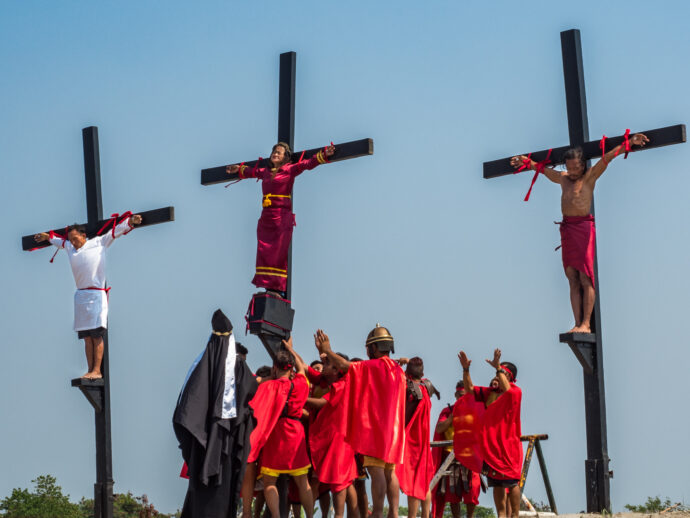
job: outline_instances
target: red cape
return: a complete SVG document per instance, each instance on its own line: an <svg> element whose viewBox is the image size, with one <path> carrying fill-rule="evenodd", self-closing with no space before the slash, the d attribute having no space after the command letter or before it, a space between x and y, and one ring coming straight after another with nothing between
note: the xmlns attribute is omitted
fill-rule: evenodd
<svg viewBox="0 0 690 518"><path fill-rule="evenodd" d="M500 396L485 409L483 402L475 399L474 394L466 394L454 406L454 453L459 462L473 471L481 472L484 462L508 479L519 479L521 475L523 452L521 441L520 409L522 394L521 389L511 382L511 388Z"/></svg>
<svg viewBox="0 0 690 518"><path fill-rule="evenodd" d="M318 413L310 428L309 440L314 471L319 481L323 484L332 484L334 493L348 487L357 476L357 469L354 457L355 453L351 446L345 442L344 430L345 416L342 403L345 390L345 380L339 380L332 385L329 393L324 396L328 402Z"/></svg>
<svg viewBox="0 0 690 518"><path fill-rule="evenodd" d="M248 463L256 461L261 451L278 420L285 406L290 388L290 383L282 383L281 379L266 381L260 384L254 397L249 404L253 410L257 423L251 434L250 439L251 450L247 461Z"/></svg>
<svg viewBox="0 0 690 518"><path fill-rule="evenodd" d="M425 386L420 384L423 396L405 429L405 444L403 462L396 465L396 474L399 480L401 490L408 496L424 500L429 489L430 482L434 475L432 455L430 444L430 419L431 401Z"/></svg>
<svg viewBox="0 0 690 518"><path fill-rule="evenodd" d="M405 398L406 388L405 375L397 362L385 356L377 359L351 363L344 379L346 383L343 403L346 420L345 440L351 445L355 452L380 459L387 463L400 464L403 460L405 433Z"/></svg>

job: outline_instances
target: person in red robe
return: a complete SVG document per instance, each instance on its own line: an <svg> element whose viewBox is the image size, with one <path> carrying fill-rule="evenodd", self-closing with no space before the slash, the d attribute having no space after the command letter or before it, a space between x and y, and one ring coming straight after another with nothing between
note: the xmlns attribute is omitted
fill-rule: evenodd
<svg viewBox="0 0 690 518"><path fill-rule="evenodd" d="M467 512L467 518L472 518L478 501L481 484L479 472L473 471L459 462L456 458L448 469L452 474L443 476L432 493L432 515L436 518L443 518L445 504L449 502L453 518L460 518L460 503L464 502ZM442 410L435 427L434 441L454 440L456 420L463 420L466 413L465 406L467 400L462 379L456 385L455 397L456 401ZM454 450L452 445L445 448L434 448L432 452L434 456L434 471L438 470L447 457ZM462 422L458 426L458 430L462 433ZM473 396L469 394L473 401Z"/></svg>
<svg viewBox="0 0 690 518"><path fill-rule="evenodd" d="M479 387L473 385L469 371L471 362L463 351L458 354L463 371L463 382L465 390L470 394L474 395L475 401L483 403L485 410L477 411L468 406L472 420L475 433L475 456L481 459L483 470L487 477L489 487L493 487L493 496L498 518L506 517L509 503L512 518L518 518L521 495L519 484L522 470L523 452L521 440L520 412L522 395L521 389L515 384L517 369L513 363L500 361L501 353L500 349L495 349L493 359L485 361L496 370L496 375L492 380L490 387Z"/></svg>
<svg viewBox="0 0 690 518"><path fill-rule="evenodd" d="M297 372L292 376L295 360L290 352L283 350L276 352L273 369L273 379L261 383L250 405L258 422L250 437L251 450L247 462L252 463L259 461L261 474L263 475L265 500L273 518L280 518L279 507L279 497L276 485L277 477L283 473L292 476L298 489L302 505L308 518L313 517L313 501L307 475L311 466L307 452L304 428L300 420L309 392L309 384L301 365L297 364ZM247 473L252 473L248 468Z"/></svg>
<svg viewBox="0 0 690 518"><path fill-rule="evenodd" d="M357 469L354 450L345 440L344 429L345 419L342 403L344 392L343 374L325 357L320 379L328 385L328 391L321 397L311 397L306 401L310 414L316 416L310 424L309 444L314 473L312 480L312 486L315 495L321 495L320 488L324 487L332 493L335 518L343 518L346 500L348 504L348 518L359 518L357 506L356 492L350 489L357 476ZM345 355L338 353L343 359L348 360Z"/></svg>
<svg viewBox="0 0 690 518"><path fill-rule="evenodd" d="M434 474L432 455L430 444L430 422L431 402L427 387L422 381L424 374L424 367L423 360L417 356L407 360L406 372L405 435L405 445L403 462L396 466L396 474L398 478L401 491L408 496L408 516L416 517L421 502L422 505L421 518L428 518L430 507L430 497L429 486Z"/></svg>
<svg viewBox="0 0 690 518"><path fill-rule="evenodd" d="M595 240L595 226L591 208L595 184L607 168L609 163L623 151L626 159L632 145L642 147L650 140L643 134L639 133L628 138L629 129L622 144L603 154L601 159L589 169L582 148L577 147L569 149L564 156L566 171L560 171L545 166L548 161L538 163L525 156L515 156L510 160L513 167L524 169L533 169L544 174L552 182L560 185L562 190L561 205L563 220L560 224L562 255L564 270L570 286L570 299L576 325L569 332L591 333L590 322L595 300L594 275ZM603 137L601 146L603 151L606 137Z"/></svg>
<svg viewBox="0 0 690 518"><path fill-rule="evenodd" d="M284 142L280 142L273 146L269 161L271 167L260 167L258 161L255 167L250 167L243 164L237 164L226 167L227 173L238 173L239 179L256 178L262 180L263 208L257 227L257 242L256 271L252 282L255 286L276 292L285 298L287 278L288 255L295 219L292 209L291 195L295 178L304 171L313 169L319 165L327 163L327 159L335 153L335 147L331 144L309 159L302 160L292 163L290 146Z"/></svg>
<svg viewBox="0 0 690 518"><path fill-rule="evenodd" d="M394 351L394 339L385 327L378 326L369 333L366 342L366 349L369 360L358 362L349 362L332 351L328 336L321 330L317 330L315 341L320 353L325 354L340 372L346 372L342 404L345 416L345 441L350 444L354 451L363 455L363 464L371 477L372 509L372 518L383 518L384 500L388 497L389 518L398 518L399 484L394 467L403 461L405 438L405 401L406 385L405 376L399 364L388 356Z"/></svg>

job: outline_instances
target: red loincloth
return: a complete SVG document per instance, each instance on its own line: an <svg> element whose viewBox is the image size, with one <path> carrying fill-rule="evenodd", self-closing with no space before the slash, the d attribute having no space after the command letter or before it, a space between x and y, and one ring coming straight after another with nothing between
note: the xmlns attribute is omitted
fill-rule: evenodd
<svg viewBox="0 0 690 518"><path fill-rule="evenodd" d="M300 420L303 408L309 393L309 385L304 375L298 373L293 380L282 378L267 381L260 384L256 394L249 404L253 409L257 424L250 436L251 451L247 462L253 462L261 456L261 467L276 472L286 472L309 467L310 463L307 452L304 428ZM287 409L287 416L282 415Z"/></svg>
<svg viewBox="0 0 690 518"><path fill-rule="evenodd" d="M351 445L355 452L380 459L387 463L398 464L402 462L405 438L405 402L406 386L405 375L397 362L385 356L377 359L351 363L344 379L346 383L343 403L346 420L345 440Z"/></svg>
<svg viewBox="0 0 690 518"><path fill-rule="evenodd" d="M310 424L310 433L309 440L314 472L321 485L331 485L331 490L335 493L347 488L357 477L357 469L354 456L354 451L350 445L346 443L344 434L345 416L342 403L345 390L345 380L339 380L332 384L330 391L323 397L329 402L319 410L314 422Z"/></svg>
<svg viewBox="0 0 690 518"><path fill-rule="evenodd" d="M423 398L419 403L405 429L405 442L403 462L396 465L396 474L399 480L401 490L408 496L424 500L429 489L430 482L434 475L432 455L430 444L430 419L431 401L425 386L420 383Z"/></svg>
<svg viewBox="0 0 690 518"><path fill-rule="evenodd" d="M586 216L564 216L563 220L560 224L561 243L562 251L562 260L564 269L569 266L574 268L579 271L585 273L590 279L594 287L595 283L594 272L595 244L596 233L594 217L591 215Z"/></svg>

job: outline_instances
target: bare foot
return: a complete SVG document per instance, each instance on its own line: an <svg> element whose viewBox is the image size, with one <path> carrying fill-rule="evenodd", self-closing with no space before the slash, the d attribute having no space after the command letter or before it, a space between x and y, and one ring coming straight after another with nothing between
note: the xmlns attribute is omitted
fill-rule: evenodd
<svg viewBox="0 0 690 518"><path fill-rule="evenodd" d="M84 378L89 379L100 379L103 377L101 373L99 372L88 372L84 377Z"/></svg>
<svg viewBox="0 0 690 518"><path fill-rule="evenodd" d="M591 333L591 329L590 325L584 324L575 327L572 332L581 333Z"/></svg>
<svg viewBox="0 0 690 518"><path fill-rule="evenodd" d="M88 372L86 373L79 378L83 379L88 379L89 377L90 372Z"/></svg>
<svg viewBox="0 0 690 518"><path fill-rule="evenodd" d="M566 331L566 334L574 333L576 332L581 332L577 330L580 328L576 325L568 331Z"/></svg>

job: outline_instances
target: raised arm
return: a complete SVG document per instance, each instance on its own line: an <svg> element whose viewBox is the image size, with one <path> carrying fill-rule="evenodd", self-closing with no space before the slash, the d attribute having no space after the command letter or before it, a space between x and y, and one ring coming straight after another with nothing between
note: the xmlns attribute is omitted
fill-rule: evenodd
<svg viewBox="0 0 690 518"><path fill-rule="evenodd" d="M537 164L538 163L523 155L511 157L511 165L516 169L526 164L528 165L528 169L534 170ZM548 179L554 183L561 184L561 173L553 168L547 167L543 167L543 173Z"/></svg>
<svg viewBox="0 0 690 518"><path fill-rule="evenodd" d="M313 169L319 165L328 163L328 159L335 153L335 146L332 144L317 152L314 156L309 159L298 162L290 166L290 175L296 176L300 174L304 171Z"/></svg>
<svg viewBox="0 0 690 518"><path fill-rule="evenodd" d="M319 328L314 336L316 348L317 348L320 354L325 354L329 359L329 360L339 371L343 373L347 372L350 366L350 362L344 359L344 358L332 351L328 335Z"/></svg>
<svg viewBox="0 0 690 518"><path fill-rule="evenodd" d="M70 242L66 239L64 239L59 237L55 237L55 235L52 231L49 233L44 232L34 235L34 240L38 243L45 241L49 241L50 244L58 248L64 248L65 244Z"/></svg>
<svg viewBox="0 0 690 518"><path fill-rule="evenodd" d="M622 143L603 155L603 157L590 169L589 173L595 181L602 175L611 161L623 151L624 151ZM642 147L650 140L642 133L634 134L630 139L630 144Z"/></svg>
<svg viewBox="0 0 690 518"><path fill-rule="evenodd" d="M504 392L510 389L510 383L504 371L501 366L500 362L501 354L501 350L497 348L494 351L494 355L492 360L486 360L487 363L496 369L497 373L497 377L501 390Z"/></svg>
<svg viewBox="0 0 690 518"><path fill-rule="evenodd" d="M259 172L263 168L254 167L250 167L246 165L242 164L235 164L226 166L226 174L237 174L237 180L249 178L255 178L259 176Z"/></svg>
<svg viewBox="0 0 690 518"><path fill-rule="evenodd" d="M303 360L298 353L294 350L292 341L292 337L291 335L287 341L283 340L282 342L286 349L291 353L295 360L296 365L295 366L296 371L298 374L302 374L306 376L308 366Z"/></svg>
<svg viewBox="0 0 690 518"><path fill-rule="evenodd" d="M458 355L459 360L463 370L463 383L466 393L473 393L474 387L470 376L469 369L472 361L468 359L464 351L460 351Z"/></svg>
<svg viewBox="0 0 690 518"><path fill-rule="evenodd" d="M135 226L141 224L143 218L138 213L125 218L115 225L114 231L112 230L108 230L100 237L104 246L108 247L115 241L113 240L124 235L125 235L135 228Z"/></svg>

